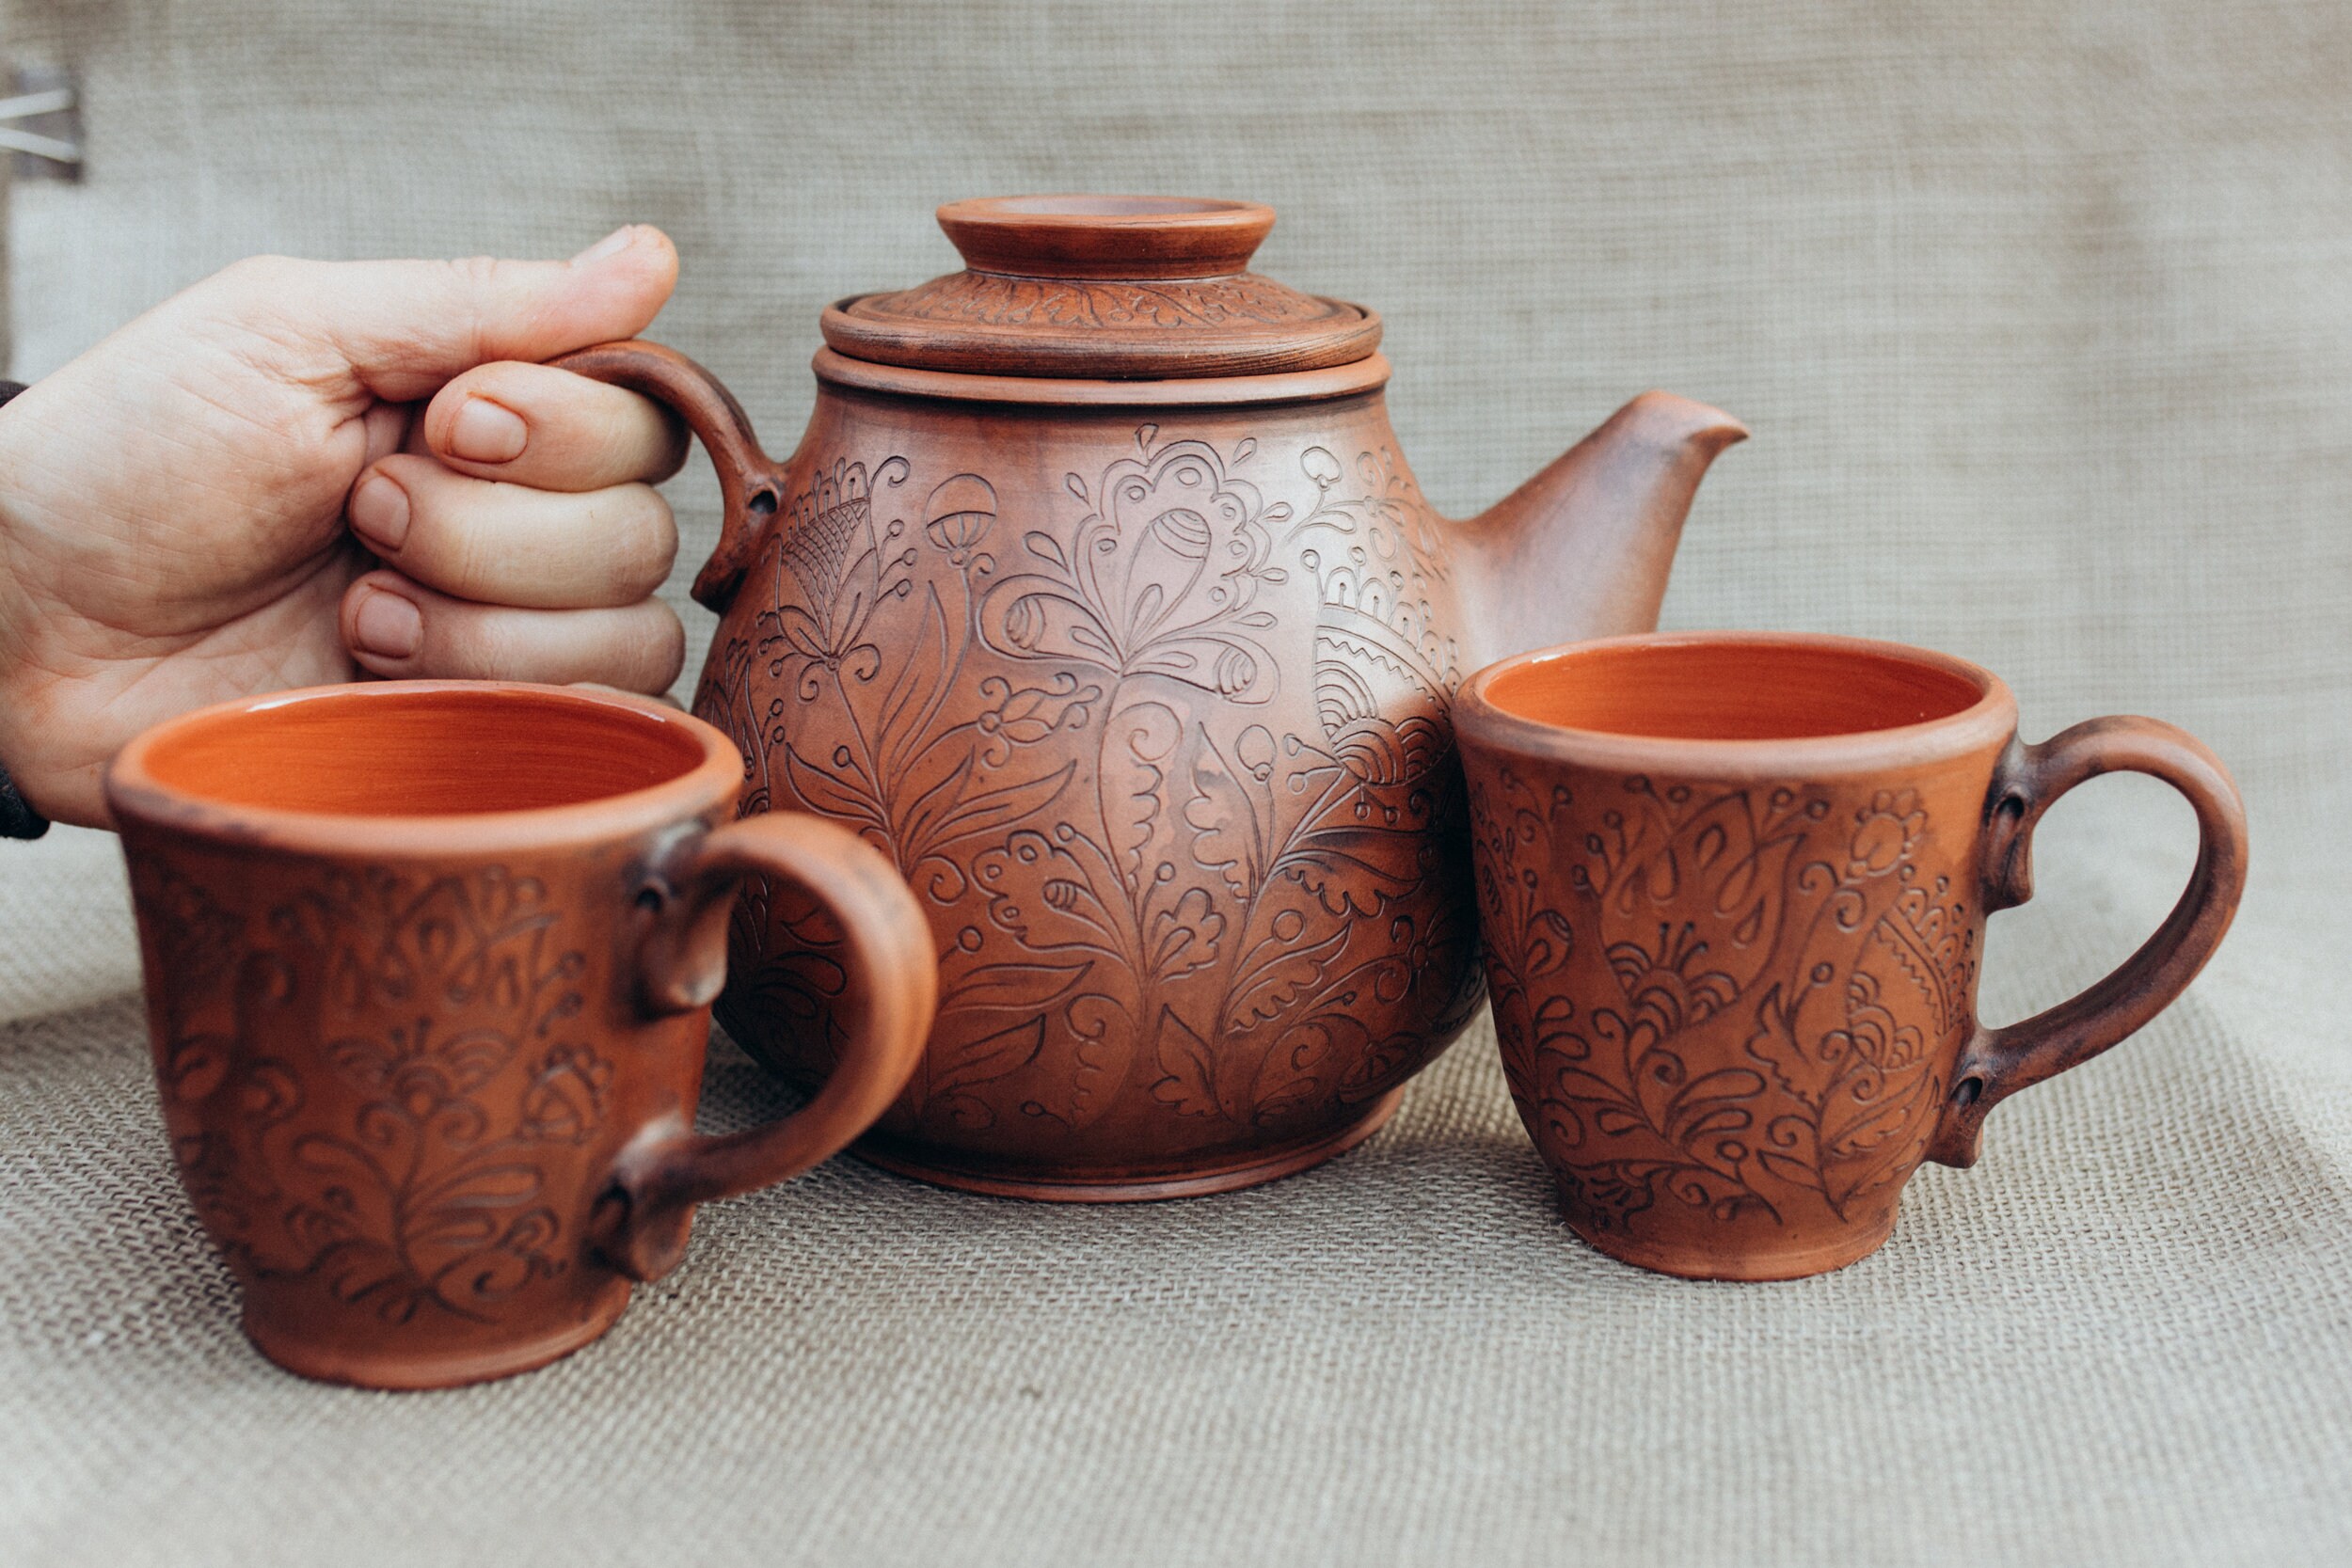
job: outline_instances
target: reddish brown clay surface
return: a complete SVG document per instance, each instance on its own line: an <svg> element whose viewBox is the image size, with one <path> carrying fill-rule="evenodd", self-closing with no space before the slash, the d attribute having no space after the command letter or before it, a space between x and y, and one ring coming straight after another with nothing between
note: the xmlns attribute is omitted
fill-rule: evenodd
<svg viewBox="0 0 2352 1568"><path fill-rule="evenodd" d="M1506 1071L1521 1116L1558 1181L1570 1226L1605 1253L1655 1270L1703 1277L1772 1280L1820 1273L1862 1259L1892 1233L1900 1188L1922 1160L1973 1164L1985 1114L2002 1098L2124 1039L2177 996L2222 939L2244 884L2247 843L2241 800L2222 766L2190 736L2148 718L2097 719L2034 747L2018 742L2014 699L1989 672L1936 654L1845 639L1727 633L1620 639L1514 658L1472 675L1455 709L1470 792L1486 964ZM2117 972L2074 1000L2009 1028L1984 1029L1974 1014L1984 917L2027 898L2032 827L2054 799L2089 776L2120 768L2146 772L2178 787L2197 811L2202 844L2192 880L2162 929Z"/></svg>
<svg viewBox="0 0 2352 1568"><path fill-rule="evenodd" d="M862 1150L895 1169L988 1192L1089 1201L1172 1196L1246 1185L1308 1165L1362 1138L1476 1008L1481 990L1450 705L1462 672L1522 645L1653 625L1682 517L1708 460L1743 432L1717 411L1658 392L1639 398L1522 491L1477 520L1450 524L1423 499L1388 426L1374 317L1240 271L1273 217L1264 207L1136 198L1048 198L950 205L940 218L977 270L829 311L813 420L789 461L764 458L734 402L698 367L654 344L608 345L561 362L667 399L691 421L720 468L728 521L695 594L723 616L694 705L742 749L746 814L794 807L833 816L889 853L921 898L943 969L940 1016L922 1067ZM811 952L778 911L744 908L723 1016L732 1034L791 1080L820 1071L838 1024L803 979Z"/></svg>
<svg viewBox="0 0 2352 1568"><path fill-rule="evenodd" d="M1125 197L1039 197L959 201L939 209L939 220L968 268L902 292L850 299L824 312L820 325L828 345L853 359L952 372L1091 377L1192 378L1302 371L1365 361L1382 335L1378 316L1356 305L1309 295L1245 269L1276 219L1269 206L1229 201Z"/></svg>
<svg viewBox="0 0 2352 1568"><path fill-rule="evenodd" d="M527 1370L594 1340L620 1314L633 1281L657 1277L678 1260L695 1204L783 1180L831 1155L872 1122L915 1067L936 995L929 935L911 895L884 859L844 830L801 814L730 823L741 760L726 736L643 699L520 685L386 682L249 699L176 720L133 741L108 774L142 933L152 1046L165 1117L186 1190L244 1287L246 1332L271 1359L309 1376L383 1387L443 1386ZM823 996L840 1022L818 1095L787 1120L726 1138L691 1132L730 907L748 878L762 907L790 900L827 946Z"/></svg>

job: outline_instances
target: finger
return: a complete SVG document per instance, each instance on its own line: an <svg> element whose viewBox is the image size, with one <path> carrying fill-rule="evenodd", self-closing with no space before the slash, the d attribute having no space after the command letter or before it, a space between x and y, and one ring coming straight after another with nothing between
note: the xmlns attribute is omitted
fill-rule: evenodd
<svg viewBox="0 0 2352 1568"><path fill-rule="evenodd" d="M592 682L641 693L664 692L675 680L684 661L684 633L675 612L657 598L616 609L540 610L475 603L440 594L390 570L362 576L343 595L341 616L342 636L356 661L372 673L393 678L492 678L562 684Z"/></svg>
<svg viewBox="0 0 2352 1568"><path fill-rule="evenodd" d="M363 418L365 439L363 465L403 450L410 436L411 427L423 422L412 418L414 411L410 405L379 403L369 408Z"/></svg>
<svg viewBox="0 0 2352 1568"><path fill-rule="evenodd" d="M460 475L428 457L403 454L386 457L361 476L345 509L352 531L384 563L436 591L480 603L550 610L623 607L648 597L666 580L679 546L675 519L665 499L648 485L630 483L579 494L553 492Z"/></svg>
<svg viewBox="0 0 2352 1568"><path fill-rule="evenodd" d="M685 705L668 690L638 695L650 695L658 702L669 707L686 712ZM581 689L593 690L621 691L622 689L611 687L598 682L578 682L573 684Z"/></svg>
<svg viewBox="0 0 2352 1568"><path fill-rule="evenodd" d="M468 368L497 360L541 361L572 349L636 334L648 325L675 287L677 261L669 238L650 226L632 224L565 262L492 259L321 262L265 256L240 261L183 296L188 308L214 317L215 326L251 338L275 367L343 403L419 401Z"/></svg>
<svg viewBox="0 0 2352 1568"><path fill-rule="evenodd" d="M465 473L552 490L588 491L634 481L658 482L677 473L687 451L686 427L662 405L628 390L544 365L500 361L466 372L435 395L422 421L430 451L446 464Z"/></svg>

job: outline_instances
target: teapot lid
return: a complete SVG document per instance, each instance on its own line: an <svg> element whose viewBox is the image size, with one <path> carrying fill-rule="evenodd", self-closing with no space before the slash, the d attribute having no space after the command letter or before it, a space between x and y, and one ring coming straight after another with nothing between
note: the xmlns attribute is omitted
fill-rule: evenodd
<svg viewBox="0 0 2352 1568"><path fill-rule="evenodd" d="M960 200L938 208L937 219L967 268L901 292L852 297L825 310L820 329L833 351L856 359L927 370L1029 377L1187 379L1312 370L1361 361L1374 354L1382 331L1377 314L1353 304L1303 293L1246 268L1275 221L1273 208L1247 202L1160 197L1063 195Z"/></svg>

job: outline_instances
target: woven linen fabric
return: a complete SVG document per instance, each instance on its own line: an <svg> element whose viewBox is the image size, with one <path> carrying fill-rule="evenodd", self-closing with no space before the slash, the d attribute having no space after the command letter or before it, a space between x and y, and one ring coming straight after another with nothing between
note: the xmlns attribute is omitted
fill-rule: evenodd
<svg viewBox="0 0 2352 1568"><path fill-rule="evenodd" d="M1640 388L1659 385L1724 405L1754 426L1701 490L1666 621L1888 635L1982 659L2018 689L2029 736L2104 711L2149 711L2197 730L2235 768L2253 813L2254 876L2237 928L2206 975L2142 1037L1995 1111L1977 1170L1923 1170L1885 1250L1833 1276L1772 1287L1678 1283L1608 1262L1565 1231L1481 1024L1410 1089L1395 1124L1339 1162L1244 1195L1129 1209L1053 1208L945 1194L840 1159L788 1187L705 1210L691 1256L601 1342L542 1373L470 1390L399 1397L314 1386L270 1369L239 1338L233 1291L173 1180L148 1073L119 854L101 833L0 847L0 1549L24 1564L495 1561L1963 1563L2332 1562L2352 1557L2352 1069L2344 763L2352 714L2352 13L2340 4L1552 6L1549 4L850 5L13 1L6 47L78 69L87 93L87 182L17 185L8 235L13 375L39 376L175 289L244 254L569 254L625 220L662 224L685 258L679 293L654 331L726 377L777 451L797 438L823 303L953 269L930 210L959 195L1118 188L1258 198L1282 214L1261 270L1383 313L1400 441L1445 510L1483 507ZM2044 820L2037 900L1992 925L1984 1011L2008 1020L2079 990L2155 925L2188 867L2190 816L2161 786L2103 779ZM670 487L687 536L674 586L698 656L712 623L681 592L715 535L715 487L699 466ZM722 1040L707 1106L714 1127L776 1114L783 1098Z"/></svg>

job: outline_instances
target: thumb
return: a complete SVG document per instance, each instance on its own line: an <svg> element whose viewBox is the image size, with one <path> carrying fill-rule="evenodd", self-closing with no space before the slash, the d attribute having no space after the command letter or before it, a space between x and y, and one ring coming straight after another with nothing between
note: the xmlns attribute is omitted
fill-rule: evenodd
<svg viewBox="0 0 2352 1568"><path fill-rule="evenodd" d="M278 330L262 329L274 349L303 362L289 367L314 387L353 401L415 402L477 364L500 360L542 361L576 348L636 335L651 323L672 293L677 274L677 256L668 237L652 226L631 224L564 262L494 259L323 262L262 259L231 268L221 278L234 292L250 293L234 311L248 327L274 322Z"/></svg>

